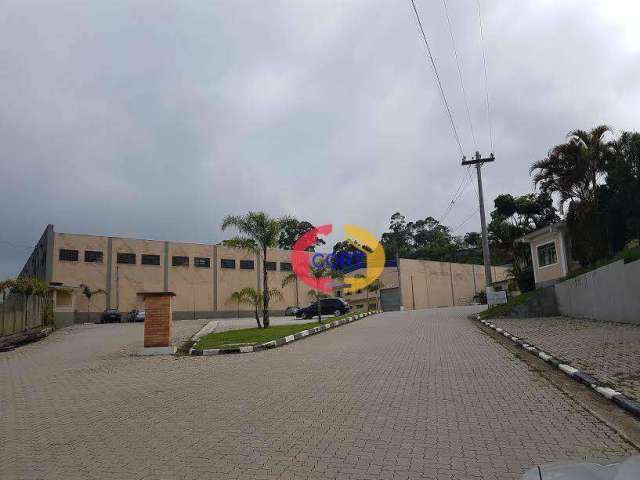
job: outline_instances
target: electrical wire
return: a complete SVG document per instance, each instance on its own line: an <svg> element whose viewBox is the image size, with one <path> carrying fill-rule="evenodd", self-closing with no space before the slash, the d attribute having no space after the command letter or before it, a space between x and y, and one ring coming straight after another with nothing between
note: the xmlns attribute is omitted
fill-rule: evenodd
<svg viewBox="0 0 640 480"><path fill-rule="evenodd" d="M463 96L466 113L473 142L476 151L480 150L479 149L471 117L468 96L464 85L463 74L463 67L462 60L459 55L457 50L454 33L450 16L448 12L447 4L446 0L442 0L443 7L448 26L458 75L460 85Z"/></svg>
<svg viewBox="0 0 640 480"><path fill-rule="evenodd" d="M482 53L482 57L484 70L484 77L486 100L487 114L489 135L491 152L494 153L494 146L493 131L490 101L487 67L486 52L485 54L486 49L484 43L484 32L480 0L477 0L478 14L480 37Z"/></svg>
<svg viewBox="0 0 640 480"><path fill-rule="evenodd" d="M455 206L457 201L459 200L466 190L471 179L471 170L468 166L464 173L460 183L454 194L452 199L447 206L445 212L440 216L439 223L442 223Z"/></svg>
<svg viewBox="0 0 640 480"><path fill-rule="evenodd" d="M464 151L453 117L438 71L435 60L428 42L420 16L416 7L414 0L409 0L412 6L422 38L426 47L426 51L431 64L440 93L449 118L451 129L458 147L460 155L464 156Z"/></svg>
<svg viewBox="0 0 640 480"><path fill-rule="evenodd" d="M477 208L467 217L453 229L455 233L455 231L456 231L470 220L478 213L479 209L479 207L475 207Z"/></svg>

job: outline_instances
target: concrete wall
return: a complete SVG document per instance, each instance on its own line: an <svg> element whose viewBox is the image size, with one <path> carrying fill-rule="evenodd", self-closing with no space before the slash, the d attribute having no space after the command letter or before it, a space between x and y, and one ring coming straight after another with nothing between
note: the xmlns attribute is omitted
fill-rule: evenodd
<svg viewBox="0 0 640 480"><path fill-rule="evenodd" d="M485 288L484 266L476 265L406 259L400 259L401 285L402 302L405 309L418 309L462 305L466 305L473 301L474 295ZM505 280L508 269L503 267L492 267L493 281Z"/></svg>
<svg viewBox="0 0 640 480"><path fill-rule="evenodd" d="M560 313L567 316L600 320L640 324L640 260L626 264L621 260L555 285L555 292Z"/></svg>

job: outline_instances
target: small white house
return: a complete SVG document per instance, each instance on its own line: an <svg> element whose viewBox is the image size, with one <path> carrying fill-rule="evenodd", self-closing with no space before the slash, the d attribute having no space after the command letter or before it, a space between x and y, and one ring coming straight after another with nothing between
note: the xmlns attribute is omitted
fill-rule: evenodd
<svg viewBox="0 0 640 480"><path fill-rule="evenodd" d="M571 262L570 243L567 237L565 222L559 222L530 233L520 238L519 241L529 244L533 263L533 270L536 287L541 287L553 284L567 275L569 271Z"/></svg>

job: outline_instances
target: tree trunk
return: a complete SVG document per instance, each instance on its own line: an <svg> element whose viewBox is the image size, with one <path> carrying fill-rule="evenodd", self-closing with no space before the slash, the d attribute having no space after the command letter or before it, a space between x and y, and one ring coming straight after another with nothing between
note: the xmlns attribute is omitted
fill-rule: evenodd
<svg viewBox="0 0 640 480"><path fill-rule="evenodd" d="M258 303L257 301L254 309L255 317L258 327L259 328L263 328L260 322L260 320L258 310Z"/></svg>
<svg viewBox="0 0 640 480"><path fill-rule="evenodd" d="M3 296L2 309L2 328L0 332L0 336L4 335L5 331L5 320L6 300L6 291L1 292Z"/></svg>
<svg viewBox="0 0 640 480"><path fill-rule="evenodd" d="M263 306L263 328L269 328L270 324L269 313L269 292L267 274L266 264L267 258L267 248L266 245L263 249Z"/></svg>
<svg viewBox="0 0 640 480"><path fill-rule="evenodd" d="M322 323L321 310L321 300L319 288L319 278L316 278L316 293L317 307L318 319L318 323Z"/></svg>
<svg viewBox="0 0 640 480"><path fill-rule="evenodd" d="M28 296L25 295L23 298L23 305L24 309L23 314L23 330L27 330L28 307Z"/></svg>
<svg viewBox="0 0 640 480"><path fill-rule="evenodd" d="M365 312L368 311L369 307L368 298L369 290L365 288L366 293L365 302Z"/></svg>
<svg viewBox="0 0 640 480"><path fill-rule="evenodd" d="M237 306L237 319L239 319L239 307L240 303L238 299Z"/></svg>

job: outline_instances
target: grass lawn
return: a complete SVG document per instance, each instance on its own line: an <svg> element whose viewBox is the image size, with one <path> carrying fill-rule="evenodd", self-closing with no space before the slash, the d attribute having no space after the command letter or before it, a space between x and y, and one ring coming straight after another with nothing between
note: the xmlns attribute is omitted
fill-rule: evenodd
<svg viewBox="0 0 640 480"><path fill-rule="evenodd" d="M280 325L272 325L268 329L254 328L231 330L211 333L200 338L193 348L200 350L227 348L260 344L264 343L309 329L319 325L318 320L307 322L302 321L298 324ZM330 323L356 314L349 314L341 316L331 316L323 317L322 324Z"/></svg>

